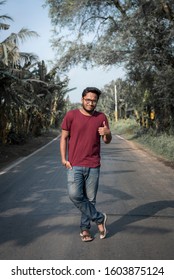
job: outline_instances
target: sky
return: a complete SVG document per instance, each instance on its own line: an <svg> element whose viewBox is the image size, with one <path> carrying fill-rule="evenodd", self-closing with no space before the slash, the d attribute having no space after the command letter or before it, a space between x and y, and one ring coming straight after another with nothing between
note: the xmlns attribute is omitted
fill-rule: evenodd
<svg viewBox="0 0 174 280"><path fill-rule="evenodd" d="M30 52L34 53L39 56L39 60L44 60L47 65L48 65L49 60L54 60L55 58L54 50L51 47L50 41L52 36L52 27L50 18L48 16L48 8L43 8L44 0L6 0L6 3L4 5L0 5L0 16L5 14L13 18L13 21L8 21L4 22L11 25L8 31L0 31L0 40L2 41L12 33L17 33L23 28L28 28L29 30L36 31L40 36L37 38L34 37L29 39L25 42L20 45L19 48L21 52ZM76 88L76 89L68 93L71 102L80 102L81 96L83 89L89 86L93 86L97 87L101 89L107 84L116 79L124 77L124 70L120 68L112 67L112 69L105 71L101 68L98 68L86 70L76 66L71 70L67 74L70 81L68 87L69 89Z"/></svg>

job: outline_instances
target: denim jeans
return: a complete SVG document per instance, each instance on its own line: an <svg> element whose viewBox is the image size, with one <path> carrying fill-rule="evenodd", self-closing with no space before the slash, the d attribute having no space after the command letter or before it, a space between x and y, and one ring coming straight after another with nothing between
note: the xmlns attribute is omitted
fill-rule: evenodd
<svg viewBox="0 0 174 280"><path fill-rule="evenodd" d="M68 191L70 199L74 204L81 212L81 222L80 226L81 230L90 229L91 225L90 222L92 221L96 223L96 224L100 224L104 221L104 217L102 213L97 211L95 207L96 202L96 198L98 187L99 181L100 167L95 168L81 167L75 166L71 169L68 169Z"/></svg>

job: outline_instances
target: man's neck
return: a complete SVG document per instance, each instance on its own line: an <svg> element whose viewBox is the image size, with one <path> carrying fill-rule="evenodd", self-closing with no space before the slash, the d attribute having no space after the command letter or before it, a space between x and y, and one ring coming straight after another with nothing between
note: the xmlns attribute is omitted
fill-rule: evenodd
<svg viewBox="0 0 174 280"><path fill-rule="evenodd" d="M95 112L95 110L91 111L92 112L87 111L82 107L80 110L80 112L84 115L88 116L92 116Z"/></svg>

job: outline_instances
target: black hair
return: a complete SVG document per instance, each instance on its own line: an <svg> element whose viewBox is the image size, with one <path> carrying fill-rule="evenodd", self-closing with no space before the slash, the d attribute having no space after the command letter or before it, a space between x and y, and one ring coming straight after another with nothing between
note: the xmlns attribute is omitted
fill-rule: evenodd
<svg viewBox="0 0 174 280"><path fill-rule="evenodd" d="M82 97L87 96L85 95L89 92L95 93L97 96L99 100L99 96L101 95L101 92L98 88L94 87L88 87L84 89L82 93Z"/></svg>

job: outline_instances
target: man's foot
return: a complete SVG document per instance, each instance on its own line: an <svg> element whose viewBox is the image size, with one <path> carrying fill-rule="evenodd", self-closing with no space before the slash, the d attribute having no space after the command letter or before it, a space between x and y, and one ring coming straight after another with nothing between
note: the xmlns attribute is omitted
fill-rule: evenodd
<svg viewBox="0 0 174 280"><path fill-rule="evenodd" d="M80 232L81 240L84 242L89 242L94 240L94 237L92 237L89 231L90 230L84 230Z"/></svg>
<svg viewBox="0 0 174 280"><path fill-rule="evenodd" d="M104 220L102 224L98 224L98 228L100 235L100 239L104 239L106 237L107 233L106 226L107 216L104 212L103 214L104 216Z"/></svg>

